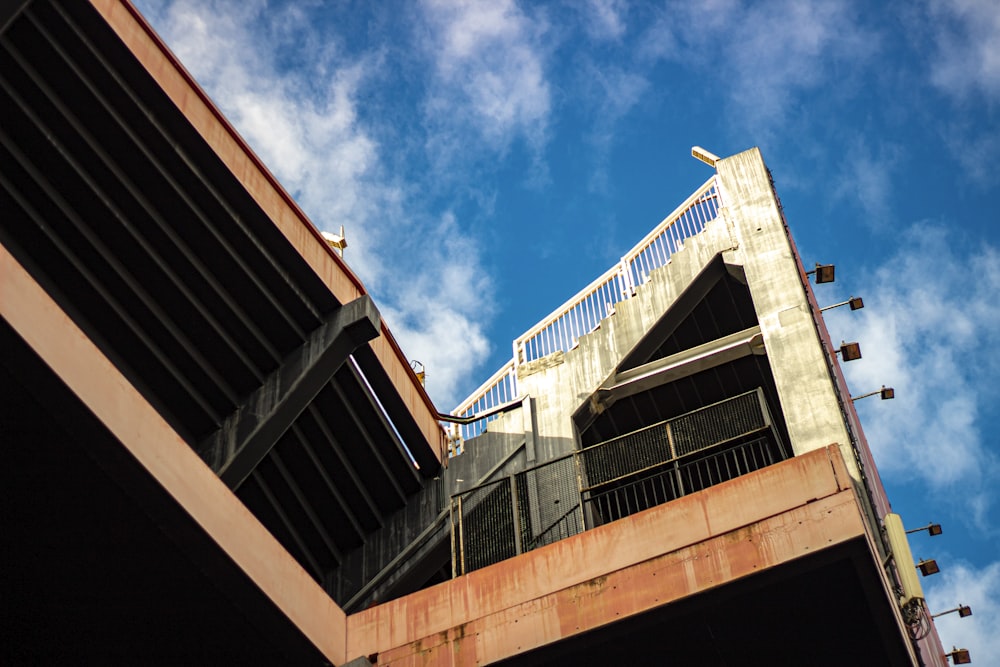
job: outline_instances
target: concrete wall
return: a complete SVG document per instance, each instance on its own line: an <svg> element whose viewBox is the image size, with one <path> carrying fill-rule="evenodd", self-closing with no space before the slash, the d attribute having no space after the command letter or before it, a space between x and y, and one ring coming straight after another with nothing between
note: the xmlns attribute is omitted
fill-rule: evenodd
<svg viewBox="0 0 1000 667"><path fill-rule="evenodd" d="M840 442L853 479L861 481L827 363L829 353L821 343L806 294L805 278L794 255L760 151L756 148L720 161L717 166L724 202L718 218L708 223L704 231L686 240L682 249L673 255L669 264L652 272L648 281L637 288L635 296L616 305L616 312L602 321L597 330L581 337L576 348L520 365L518 374L519 392L535 400L536 456L539 463L575 449L575 431L571 415L613 371L624 355L634 346L700 272L720 252L727 263L743 266L759 320L794 453L799 454ZM525 433L521 411L514 411L489 424L489 432ZM490 446L478 438L468 441L463 457L476 457Z"/></svg>

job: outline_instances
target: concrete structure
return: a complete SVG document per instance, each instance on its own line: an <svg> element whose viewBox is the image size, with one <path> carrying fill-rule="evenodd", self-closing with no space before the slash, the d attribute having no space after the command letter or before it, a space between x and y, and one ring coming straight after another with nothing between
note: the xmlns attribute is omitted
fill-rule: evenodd
<svg viewBox="0 0 1000 667"><path fill-rule="evenodd" d="M806 273L757 149L714 162L718 172L613 268L515 342L513 359L460 407L465 423L445 434L435 410L361 284L126 0L20 0L0 3L0 425L7 464L3 467L2 663L67 662L114 664L536 664L648 662L941 665L947 662L920 596L904 583L882 530L889 507Z"/></svg>

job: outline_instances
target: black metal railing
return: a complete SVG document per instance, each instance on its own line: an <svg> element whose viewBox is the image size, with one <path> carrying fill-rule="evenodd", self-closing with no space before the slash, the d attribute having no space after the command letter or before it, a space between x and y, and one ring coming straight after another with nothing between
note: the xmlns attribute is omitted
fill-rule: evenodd
<svg viewBox="0 0 1000 667"><path fill-rule="evenodd" d="M583 500L588 526L595 527L735 478L755 471L784 459L783 451L771 437L760 437L713 453L686 460L675 460L631 478L583 492Z"/></svg>
<svg viewBox="0 0 1000 667"><path fill-rule="evenodd" d="M773 425L763 391L757 389L604 442L452 497L453 573L461 575L592 528L749 473L782 460L790 456Z"/></svg>

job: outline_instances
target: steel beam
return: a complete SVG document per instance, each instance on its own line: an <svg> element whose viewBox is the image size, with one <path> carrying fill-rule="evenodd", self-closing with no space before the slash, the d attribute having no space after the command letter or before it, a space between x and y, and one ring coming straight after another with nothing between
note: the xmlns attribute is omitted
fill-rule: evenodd
<svg viewBox="0 0 1000 667"><path fill-rule="evenodd" d="M353 352L360 346L378 336L380 329L380 316L369 296L365 295L337 309L311 336L305 344L289 356L239 408L225 420L220 429L201 444L198 450L231 489L237 489Z"/></svg>

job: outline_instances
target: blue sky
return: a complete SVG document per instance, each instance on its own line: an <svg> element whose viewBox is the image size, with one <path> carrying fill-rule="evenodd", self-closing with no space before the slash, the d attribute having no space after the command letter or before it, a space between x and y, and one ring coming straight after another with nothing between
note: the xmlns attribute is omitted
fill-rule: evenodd
<svg viewBox="0 0 1000 667"><path fill-rule="evenodd" d="M775 2L629 3L621 0L533 3L266 2L262 0L141 0L136 4L321 230L347 229L347 261L365 282L407 354L426 365L429 392L443 411L451 408L511 357L511 341L605 270L708 177L712 170L689 156L696 143L723 157L759 145L772 171L797 243L806 261L836 262L838 281L816 289L821 301L832 303L860 294L867 307L856 313L832 311L826 317L834 339L859 340L865 358L844 366L855 394L894 385L898 399L859 403L861 417L895 510L911 528L936 520L945 526L942 537L912 536L914 556L938 559L943 572L923 581L932 611L970 603L972 618L944 617L937 622L944 644L968 647L981 665L1000 655L1000 383L1000 144L1000 6L993 0Z"/></svg>

